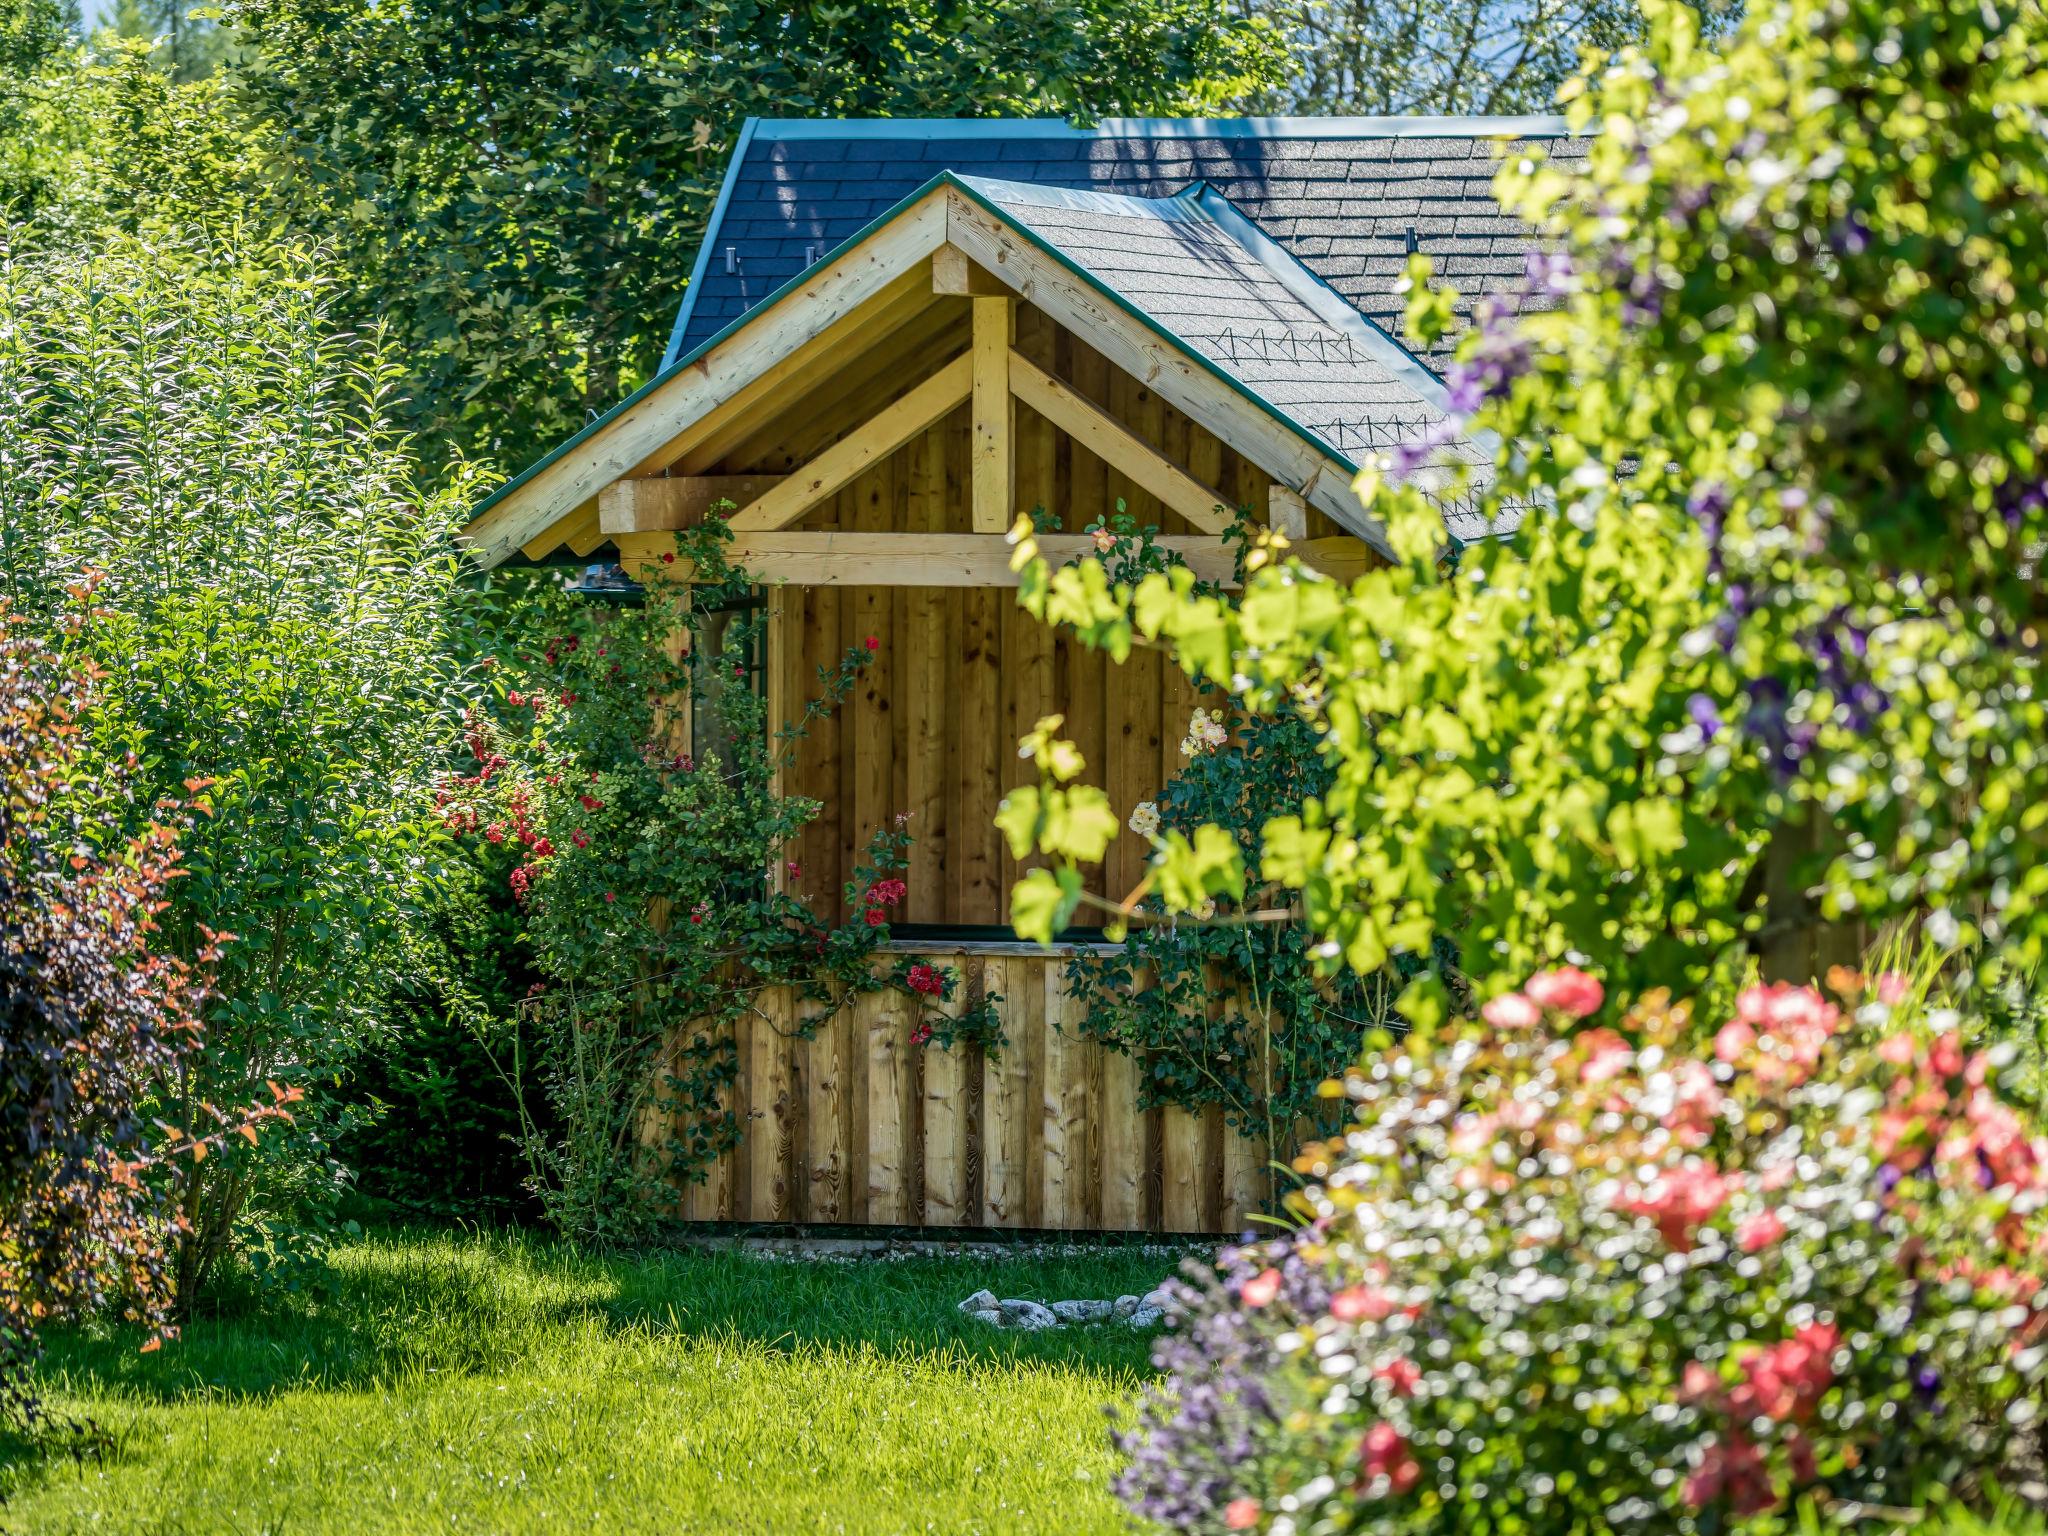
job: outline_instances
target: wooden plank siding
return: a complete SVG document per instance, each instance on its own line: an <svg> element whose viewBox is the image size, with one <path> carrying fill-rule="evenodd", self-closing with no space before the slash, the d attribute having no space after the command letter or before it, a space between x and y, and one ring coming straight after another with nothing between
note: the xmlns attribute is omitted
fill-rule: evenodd
<svg viewBox="0 0 2048 1536"><path fill-rule="evenodd" d="M990 953L919 943L919 957L959 970L964 983L949 1009L956 1013L984 994L999 994L1007 1045L993 1055L978 1046L917 1047L909 1039L918 1014L909 996L892 989L862 995L832 1013L788 987L763 987L734 1028L741 1141L699 1181L684 1184L670 1210L686 1221L1219 1234L1245 1231L1254 1215L1274 1208L1271 1161L1263 1144L1228 1130L1221 1109L1137 1108L1144 1063L1085 1037L1083 1014L1066 981L1064 954ZM654 1122L641 1127L640 1143L652 1150L664 1128Z"/></svg>

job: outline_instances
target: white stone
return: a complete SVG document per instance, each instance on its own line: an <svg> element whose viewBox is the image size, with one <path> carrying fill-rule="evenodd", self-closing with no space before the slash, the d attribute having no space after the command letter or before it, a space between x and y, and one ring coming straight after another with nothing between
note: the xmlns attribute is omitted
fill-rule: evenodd
<svg viewBox="0 0 2048 1536"><path fill-rule="evenodd" d="M1003 1324L1008 1327L1029 1330L1060 1327L1060 1321L1056 1314L1041 1303L1025 1299L1004 1299L999 1304Z"/></svg>
<svg viewBox="0 0 2048 1536"><path fill-rule="evenodd" d="M1127 1319L1135 1313L1143 1303L1138 1295L1124 1295L1117 1298L1113 1304L1113 1315L1119 1319Z"/></svg>
<svg viewBox="0 0 2048 1536"><path fill-rule="evenodd" d="M1137 1329L1150 1328L1158 1325L1164 1318L1165 1314L1162 1308L1149 1305L1141 1305L1128 1317L1128 1326Z"/></svg>
<svg viewBox="0 0 2048 1536"><path fill-rule="evenodd" d="M1051 1305L1052 1312L1062 1321L1069 1324L1085 1324L1103 1322L1111 1316L1114 1304L1105 1300L1077 1300L1054 1301Z"/></svg>
<svg viewBox="0 0 2048 1536"><path fill-rule="evenodd" d="M959 1311L966 1314L973 1314L996 1309L999 1302L992 1292L984 1289L975 1293L959 1304Z"/></svg>

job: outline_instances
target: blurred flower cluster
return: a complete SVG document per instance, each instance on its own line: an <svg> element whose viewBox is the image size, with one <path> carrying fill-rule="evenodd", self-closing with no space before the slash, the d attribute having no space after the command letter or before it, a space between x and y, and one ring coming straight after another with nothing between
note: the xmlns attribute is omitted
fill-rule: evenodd
<svg viewBox="0 0 2048 1536"><path fill-rule="evenodd" d="M2048 1150L2011 1097L2004 1053L1966 1048L1961 1019L1905 999L1896 984L1837 973L1829 997L1807 987L1750 987L1726 1020L1695 1020L1687 1005L1653 993L1610 1028L1589 1023L1605 1002L1597 980L1566 968L1488 1002L1484 1020L1412 1037L1349 1076L1355 1119L1346 1135L1303 1152L1295 1232L1239 1248L1182 1287L1182 1315L1157 1356L1166 1374L1118 1437L1128 1459L1118 1490L1133 1511L1181 1529L1296 1531L1509 1529L1706 1531L1812 1504L1844 1510L1917 1508L1938 1494L1981 1496L2019 1453L2038 1455Z"/></svg>

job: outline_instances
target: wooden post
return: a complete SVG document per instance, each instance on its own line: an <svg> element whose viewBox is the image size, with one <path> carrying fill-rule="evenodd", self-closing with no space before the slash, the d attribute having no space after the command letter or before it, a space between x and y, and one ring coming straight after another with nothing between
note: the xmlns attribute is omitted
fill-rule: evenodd
<svg viewBox="0 0 2048 1536"><path fill-rule="evenodd" d="M1007 297L972 298L972 519L975 532L1002 533L1009 525L1013 501L1010 372L1010 355L1015 323L1014 302Z"/></svg>
<svg viewBox="0 0 2048 1536"><path fill-rule="evenodd" d="M1275 483L1270 487L1268 497L1268 522L1272 530L1295 544L1307 539L1307 503L1301 495L1287 486Z"/></svg>

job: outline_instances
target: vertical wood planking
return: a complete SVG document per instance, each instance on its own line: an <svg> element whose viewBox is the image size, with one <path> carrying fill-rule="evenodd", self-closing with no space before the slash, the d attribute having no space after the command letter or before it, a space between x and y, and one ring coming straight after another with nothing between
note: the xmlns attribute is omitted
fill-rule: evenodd
<svg viewBox="0 0 2048 1536"><path fill-rule="evenodd" d="M1027 1058L1034 1032L1043 1033L1043 987L1035 985L1040 962L1025 958L989 959L986 963L987 987L1002 996L1006 1040L999 1052L989 1053L984 1060L982 1160L984 1179L984 1220L990 1226L1019 1227L1027 1223L1030 1202L1027 1189L1028 1147L1033 1138L1033 1106L1030 1101Z"/></svg>
<svg viewBox="0 0 2048 1536"><path fill-rule="evenodd" d="M950 1049L926 1047L923 1054L923 1220L926 1225L946 1227L967 1225L970 1220L968 1178L969 1093L968 1078L970 1047L958 1043ZM957 1018L970 1002L963 956L934 957L933 963L953 965L962 975L953 1000L933 1009Z"/></svg>
<svg viewBox="0 0 2048 1536"><path fill-rule="evenodd" d="M946 732L949 694L946 596L943 589L910 588L899 590L905 748L901 765L905 783L903 801L914 841L910 849L909 894L903 916L906 921L938 923L952 919L950 894L945 885L947 816ZM943 437L937 428L916 439L907 450L908 526L914 531L936 532L944 528L946 484Z"/></svg>
<svg viewBox="0 0 2048 1536"><path fill-rule="evenodd" d="M836 707L808 724L799 751L798 789L820 800L820 812L802 833L798 889L812 897L823 920L835 923L841 916L840 820L845 810L838 779L845 710ZM833 588L814 588L803 591L802 672L801 700L806 703L820 693L820 671L830 672L838 663L840 638L840 592Z"/></svg>
<svg viewBox="0 0 2048 1536"><path fill-rule="evenodd" d="M962 632L952 696L956 706L948 723L953 800L950 808L948 850L956 894L954 921L981 924L1001 922L1003 907L999 893L1002 865L1001 838L993 823L1005 757L1014 757L1014 744L1005 752L999 655L1004 594L986 589L964 589L961 600Z"/></svg>
<svg viewBox="0 0 2048 1536"><path fill-rule="evenodd" d="M1101 1205L1090 1148L1098 1133L1089 1096L1090 1059L1102 1049L1081 1038L1085 1014L1081 1001L1069 990L1063 958L1052 958L1042 963L1046 1001L1044 1069L1040 1090L1043 1105L1042 1226L1073 1230L1097 1227Z"/></svg>
<svg viewBox="0 0 2048 1536"><path fill-rule="evenodd" d="M912 1221L913 1081L907 1000L895 988L885 988L860 997L853 1006L867 1045L867 1221L874 1224L907 1225Z"/></svg>
<svg viewBox="0 0 2048 1536"><path fill-rule="evenodd" d="M1202 1196L1203 1115L1177 1105L1166 1105L1161 1111L1162 1160L1163 1164L1162 1217L1164 1230L1171 1232L1199 1232L1207 1230L1203 1223Z"/></svg>
<svg viewBox="0 0 2048 1536"><path fill-rule="evenodd" d="M1146 1123L1150 1115L1139 1110L1143 1078L1142 1057L1097 1046L1102 1055L1100 1066L1101 1089L1096 1106L1100 1122L1099 1194L1102 1228L1113 1231L1133 1231L1145 1228ZM1143 988L1148 974L1140 970L1133 973L1132 986Z"/></svg>
<svg viewBox="0 0 2048 1536"><path fill-rule="evenodd" d="M1221 1230L1234 1234L1253 1229L1251 1218L1261 1214L1273 1214L1268 1188L1269 1178L1268 1161L1262 1137L1248 1136L1237 1130L1226 1128L1224 1148L1224 1206Z"/></svg>
<svg viewBox="0 0 2048 1536"><path fill-rule="evenodd" d="M802 1044L807 1158L805 1201L808 1221L834 1223L854 1220L850 1195L852 1162L850 1138L851 1120L846 1108L854 1073L848 1045L850 1038L849 1010L843 1007L818 1026L813 1037Z"/></svg>
<svg viewBox="0 0 2048 1536"><path fill-rule="evenodd" d="M751 1108L740 1151L748 1179L747 1219L758 1222L787 1222L796 1218L791 1182L798 1110L794 1100L792 1042L796 997L792 988L764 988L743 1023L746 1049L742 1061Z"/></svg>

